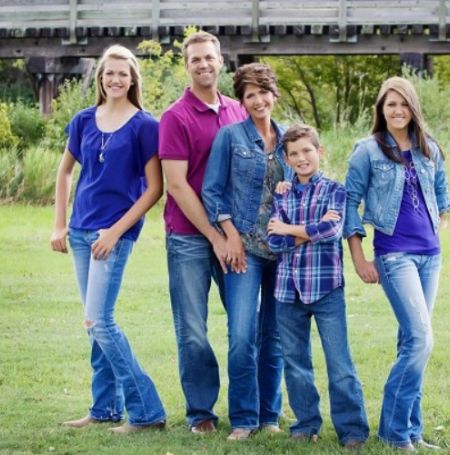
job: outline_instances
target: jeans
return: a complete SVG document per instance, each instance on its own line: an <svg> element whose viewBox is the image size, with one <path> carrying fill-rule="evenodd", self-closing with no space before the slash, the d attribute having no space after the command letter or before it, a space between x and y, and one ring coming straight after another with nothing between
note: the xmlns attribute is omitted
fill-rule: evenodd
<svg viewBox="0 0 450 455"><path fill-rule="evenodd" d="M390 253L376 258L376 263L382 285L399 325L397 341L397 358L391 370L385 386L378 435L383 440L392 445L403 445L422 438L423 426L421 412L421 395L424 372L433 347L433 338L431 324L431 315L437 293L441 260L440 255L427 256L404 253Z"/></svg>
<svg viewBox="0 0 450 455"><path fill-rule="evenodd" d="M121 238L105 260L95 260L91 254L91 246L98 237L98 231L70 229L69 237L84 310L85 325L91 342L92 387L93 402L90 412L92 418L100 421L121 420L124 404L128 414L130 425L147 425L166 420L165 412L153 382L139 364L125 335L114 320L114 310L125 266L133 244L131 240Z"/></svg>
<svg viewBox="0 0 450 455"><path fill-rule="evenodd" d="M221 295L223 297L222 273L211 246L207 239L201 235L181 235L169 234L166 239L166 247L168 255L169 287L178 351L178 362L180 379L186 402L186 415L189 426L193 426L205 420L217 420L217 416L212 411L218 397L220 383L218 363L207 336L208 298L212 276L218 284Z"/></svg>
<svg viewBox="0 0 450 455"><path fill-rule="evenodd" d="M318 301L307 305L300 302L298 298L294 303L277 302L277 318L283 350L286 382L290 405L298 421L290 427L292 435L299 434L308 435L319 434L322 423L319 407L320 398L314 383L310 333L312 315L315 318L325 356L328 378L331 416L339 441L343 444L351 440L365 441L370 433L365 411L361 386L351 356L347 337L344 292L340 286Z"/></svg>
<svg viewBox="0 0 450 455"><path fill-rule="evenodd" d="M280 342L276 322L274 291L276 278L276 262L247 253L247 272L238 274L230 271L224 277L228 327L229 348L228 357L229 391L229 417L232 428L248 428L253 429L270 424L277 425L281 409L281 385L283 362Z"/></svg>

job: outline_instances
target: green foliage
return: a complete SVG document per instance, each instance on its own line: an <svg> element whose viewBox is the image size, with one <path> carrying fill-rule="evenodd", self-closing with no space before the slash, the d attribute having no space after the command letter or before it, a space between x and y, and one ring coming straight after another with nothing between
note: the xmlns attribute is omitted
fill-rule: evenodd
<svg viewBox="0 0 450 455"><path fill-rule="evenodd" d="M95 103L95 88L92 84L85 91L82 80L72 79L67 79L61 87L57 98L52 103L52 114L46 124L44 145L48 150L63 152L67 139L65 129L71 118L79 111Z"/></svg>
<svg viewBox="0 0 450 455"><path fill-rule="evenodd" d="M40 114L38 106L34 105L28 105L21 101L11 103L8 107L8 116L10 121L12 133L19 139L18 148L21 150L31 145L37 145L39 141L43 138L45 131L46 121L44 117Z"/></svg>
<svg viewBox="0 0 450 455"><path fill-rule="evenodd" d="M0 103L0 154L4 150L9 150L17 146L19 139L14 134L11 128L11 124L10 120L8 116L8 106L4 103Z"/></svg>
<svg viewBox="0 0 450 455"><path fill-rule="evenodd" d="M23 179L22 167L20 162L18 159L17 154L15 149L4 149L0 151L0 200L6 202L10 202L15 200L17 195L19 192L21 183Z"/></svg>
<svg viewBox="0 0 450 455"><path fill-rule="evenodd" d="M168 106L179 97L185 87L188 83L187 75L185 74L183 61L180 52L175 52L171 50L163 52L160 44L152 40L147 40L140 43L139 49L148 54L149 58L141 60L141 70L143 81L143 90L144 106L149 110L158 118Z"/></svg>
<svg viewBox="0 0 450 455"><path fill-rule="evenodd" d="M25 61L22 59L15 60L5 59L0 61L0 100L10 102L15 102L19 100L22 100L27 103L35 102L35 94L31 77L25 70Z"/></svg>
<svg viewBox="0 0 450 455"><path fill-rule="evenodd" d="M398 57L390 56L301 56L297 57L268 57L261 59L272 66L277 75L279 85L282 95L277 107L277 111L282 117L284 112L290 117L296 116L322 130L330 129L335 125L345 125L355 123L365 110L372 106L382 81L389 76L399 73L401 68Z"/></svg>

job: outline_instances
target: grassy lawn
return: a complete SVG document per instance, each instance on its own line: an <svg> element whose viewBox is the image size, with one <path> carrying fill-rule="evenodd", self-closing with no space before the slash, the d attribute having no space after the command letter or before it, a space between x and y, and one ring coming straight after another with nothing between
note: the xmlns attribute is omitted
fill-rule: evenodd
<svg viewBox="0 0 450 455"><path fill-rule="evenodd" d="M228 431L226 388L226 316L214 288L210 308L210 336L221 365L222 388L216 411L220 417L219 432L207 437L192 436L186 429L184 419L184 402L178 378L175 342L169 300L163 230L159 208L148 217L143 233L131 256L117 307L117 319L127 334L139 359L155 381L167 411L169 426L168 431L122 436L109 434L107 425L101 424L79 430L68 429L60 426L61 421L85 415L90 403L89 345L82 323L82 316L70 256L52 253L49 247L49 238L52 225L52 209L17 206L0 206L0 454L102 454L106 453L166 455L205 454L342 454L329 418L327 389L323 358L316 331L314 337L316 380L321 392L324 424L321 441L315 446L290 443L286 434L293 415L284 399L285 418L281 424L286 433L276 438L259 433L248 442L232 444L225 441ZM384 447L375 438L383 385L395 354L396 326L387 302L378 286L364 285L356 278L348 256L346 266L348 318L352 351L363 386L372 434L363 453L374 454L397 453ZM450 229L443 229L442 241L445 260L441 280L441 286L434 316L435 347L427 372L423 402L426 436L446 448L442 453L450 453L450 395L449 390L450 302Z"/></svg>

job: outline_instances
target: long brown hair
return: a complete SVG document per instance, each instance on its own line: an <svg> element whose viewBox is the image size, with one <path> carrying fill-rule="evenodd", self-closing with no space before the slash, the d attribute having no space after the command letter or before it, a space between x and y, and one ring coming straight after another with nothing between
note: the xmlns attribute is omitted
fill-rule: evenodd
<svg viewBox="0 0 450 455"><path fill-rule="evenodd" d="M125 60L129 65L132 82L127 94L129 101L139 109L143 109L142 97L141 78L138 61L133 53L125 47L120 45L113 45L106 49L99 61L97 66L95 78L96 80L96 106L103 104L106 100L106 94L102 85L102 77L106 60L111 59Z"/></svg>
<svg viewBox="0 0 450 455"><path fill-rule="evenodd" d="M400 95L407 103L411 113L411 120L408 126L408 131L410 136L414 136L417 144L424 156L430 159L432 155L426 139L431 137L426 131L425 124L418 95L412 83L407 79L400 77L392 77L383 82L381 87L374 107L374 123L372 129L372 134L385 155L393 162L404 163L399 151L398 143L395 148L388 144L386 140L387 124L383 113L383 109L386 98L389 91L394 91Z"/></svg>

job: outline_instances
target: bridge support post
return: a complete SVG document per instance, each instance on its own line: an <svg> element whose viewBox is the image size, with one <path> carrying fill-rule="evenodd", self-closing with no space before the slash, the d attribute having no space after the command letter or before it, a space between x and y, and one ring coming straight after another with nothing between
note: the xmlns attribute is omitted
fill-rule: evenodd
<svg viewBox="0 0 450 455"><path fill-rule="evenodd" d="M405 64L412 68L416 72L422 72L426 71L429 74L431 74L432 68L432 60L426 54L422 53L400 53L400 60L402 64Z"/></svg>
<svg viewBox="0 0 450 455"><path fill-rule="evenodd" d="M82 76L92 68L92 59L73 57L57 58L35 57L29 57L26 64L27 70L32 76L35 82L39 98L40 111L43 115L47 115L51 114L51 105L52 99L56 97L59 86L62 80L68 77Z"/></svg>

